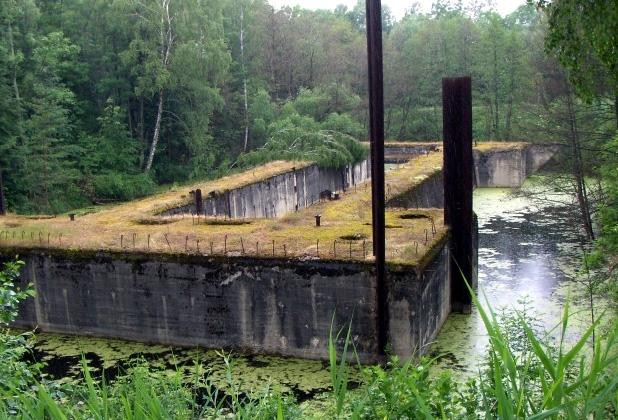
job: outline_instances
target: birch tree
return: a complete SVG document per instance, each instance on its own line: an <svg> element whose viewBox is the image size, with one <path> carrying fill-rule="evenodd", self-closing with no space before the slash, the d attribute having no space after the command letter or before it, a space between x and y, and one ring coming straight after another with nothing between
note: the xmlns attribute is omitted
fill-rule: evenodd
<svg viewBox="0 0 618 420"><path fill-rule="evenodd" d="M160 0L160 48L161 68L163 75L169 71L170 57L174 41L174 35L172 25L172 18L170 14L170 4L171 0ZM163 116L166 87L162 82L158 92L158 105L153 135L146 163L144 169L145 172L150 172L159 140L161 131L161 121Z"/></svg>
<svg viewBox="0 0 618 420"><path fill-rule="evenodd" d="M243 89L244 111L244 122L245 126L244 135L244 143L243 152L247 152L248 147L249 131L248 101L247 86L247 80L245 60L244 49L244 6L241 0L240 5L240 19L239 40L241 60L241 68L243 80Z"/></svg>

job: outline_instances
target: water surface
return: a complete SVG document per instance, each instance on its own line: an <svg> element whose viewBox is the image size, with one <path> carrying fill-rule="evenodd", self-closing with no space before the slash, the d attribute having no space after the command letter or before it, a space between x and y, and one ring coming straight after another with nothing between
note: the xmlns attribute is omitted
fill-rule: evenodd
<svg viewBox="0 0 618 420"><path fill-rule="evenodd" d="M478 293L482 303L488 303L499 315L501 311L524 311L533 319L539 330L553 331L560 319L567 298L576 312L573 322L571 341L591 318L586 298L586 284L588 277L580 272L583 239L581 230L574 216L572 198L561 193L541 192L538 176L527 181L521 189L528 193L537 193L529 195L515 189L485 188L476 190L474 196L474 207L479 223L479 288ZM444 368L453 368L465 374L478 372L479 363L487 345L487 336L478 312L474 309L471 315L452 314L445 324L432 348L433 355L441 355L440 366Z"/></svg>

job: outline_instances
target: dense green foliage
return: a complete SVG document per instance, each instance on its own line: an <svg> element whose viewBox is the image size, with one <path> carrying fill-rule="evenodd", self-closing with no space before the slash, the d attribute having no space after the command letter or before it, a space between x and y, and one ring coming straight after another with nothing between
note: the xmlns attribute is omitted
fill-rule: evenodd
<svg viewBox="0 0 618 420"><path fill-rule="evenodd" d="M264 0L45 0L0 0L0 169L4 172L9 208L14 211L55 213L94 202L129 199L151 193L157 184L215 176L235 166L253 164L276 158L316 159L324 166L339 166L357 161L364 152L351 138L366 140L367 128L366 55L363 1L350 10L341 5L333 11L314 11L287 7L276 11ZM523 6L504 18L485 7L467 6L462 2L437 0L430 14L414 10L397 22L384 11L386 137L401 140L436 140L441 138L441 77L467 73L473 76L474 134L477 139L565 141L553 128L565 129L563 107L569 79L559 65L542 53L547 27L544 17L531 6ZM599 32L588 42L606 64L601 73L579 72L595 79L595 95L586 106L598 106L585 120L603 132L607 113L613 113L615 95L604 81L613 71L607 45L613 41ZM548 33L554 46L559 28ZM550 15L551 29L562 14ZM584 105L575 100L576 112ZM589 19L576 26L591 25Z"/></svg>
<svg viewBox="0 0 618 420"><path fill-rule="evenodd" d="M575 0L557 0L550 2L542 0L537 3L546 8L548 18L547 48L556 54L561 63L570 71L569 75L574 85L582 96L592 98L607 89L618 97L618 54L615 49L618 44L618 5L615 1L593 0L585 3ZM618 122L618 112L616 116Z"/></svg>
<svg viewBox="0 0 618 420"><path fill-rule="evenodd" d="M17 316L20 303L28 297L33 295L32 289L20 290L15 284L18 278L20 269L23 265L21 261L5 263L0 270L0 392L11 390L15 392L25 392L34 381L37 373L38 365L29 365L22 360L28 350L30 334L13 334L8 327Z"/></svg>
<svg viewBox="0 0 618 420"><path fill-rule="evenodd" d="M569 107L576 109L567 120L573 144L579 148L579 164L586 173L597 177L600 181L591 200L598 213L597 219L600 233L597 249L588 261L598 268L604 262L607 268L605 275L614 277L612 290L618 290L617 282L618 234L618 78L618 3L614 1L594 0L586 3L573 0L559 0L549 1L541 0L536 3L543 8L548 18L548 29L545 44L548 51L554 54L567 71L567 76L577 93L587 104ZM577 108L588 108L588 115L576 116ZM580 129L576 124L585 124L593 121L595 125ZM599 120L599 114L605 116Z"/></svg>

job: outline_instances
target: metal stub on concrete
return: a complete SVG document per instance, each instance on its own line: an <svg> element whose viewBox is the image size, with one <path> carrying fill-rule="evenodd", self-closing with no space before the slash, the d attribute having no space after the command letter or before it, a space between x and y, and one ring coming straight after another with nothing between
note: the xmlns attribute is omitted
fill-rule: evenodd
<svg viewBox="0 0 618 420"><path fill-rule="evenodd" d="M201 189L197 189L196 188L194 198L195 196L195 202L196 214L200 215L203 214L203 206L202 193Z"/></svg>
<svg viewBox="0 0 618 420"><path fill-rule="evenodd" d="M332 191L327 189L328 190L325 190L321 191L319 197L320 201L327 200L329 201L332 200Z"/></svg>

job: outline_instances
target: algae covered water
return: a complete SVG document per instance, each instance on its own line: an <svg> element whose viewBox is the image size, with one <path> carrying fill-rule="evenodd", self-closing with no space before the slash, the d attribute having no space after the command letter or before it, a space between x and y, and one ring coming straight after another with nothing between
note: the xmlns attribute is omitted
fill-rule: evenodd
<svg viewBox="0 0 618 420"><path fill-rule="evenodd" d="M571 199L563 194L544 194L543 200L527 198L510 189L479 189L475 191L474 205L479 221L479 294L486 297L493 308L516 307L534 315L547 330L558 321L564 301L570 293L575 302L580 301L585 286L575 272L581 258L580 233L572 219ZM180 369L191 375L199 365L207 368L215 386L227 379L222 353L211 350L171 348L114 340L47 334L37 334L32 358L46 363L44 370L50 379L66 382L79 378L81 357L85 357L98 375L104 371L107 378L112 379L139 360L156 368L171 370ZM284 392L293 393L300 402L310 400L327 391L331 383L327 363L271 356L250 356L235 354L233 370L244 392L258 392L265 384ZM431 350L432 354L439 358L439 367L454 369L465 374L475 373L488 341L477 312L468 315L453 314L449 317ZM537 184L532 179L525 184L524 189L534 189ZM584 319L589 316L584 304L578 314Z"/></svg>
<svg viewBox="0 0 618 420"><path fill-rule="evenodd" d="M581 270L584 240L575 214L573 198L561 192L547 190L541 177L534 177L526 181L521 190L498 188L477 189L474 194L474 207L479 223L478 295L482 305L489 305L498 316L505 312L525 314L537 329L551 333L560 321L566 300L573 309L571 339L577 337L584 326L589 325L591 317L587 288L590 278ZM477 372L488 342L484 327L477 310L473 310L471 315L452 314L441 330L432 348L432 354L438 358L440 368L450 368L466 376ZM597 301L594 306L604 306L607 302Z"/></svg>

